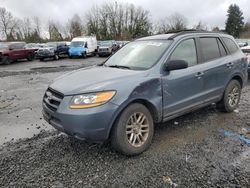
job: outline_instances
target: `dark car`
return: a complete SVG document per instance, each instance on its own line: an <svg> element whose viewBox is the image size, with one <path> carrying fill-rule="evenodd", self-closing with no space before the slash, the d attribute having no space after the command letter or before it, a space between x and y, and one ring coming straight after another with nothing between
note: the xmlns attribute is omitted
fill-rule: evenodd
<svg viewBox="0 0 250 188"><path fill-rule="evenodd" d="M176 117L217 102L219 109L226 112L232 112L238 107L242 88L247 84L247 60L232 36L221 33L190 31L183 32L152 36L139 39L127 44L108 59L101 65L84 68L67 74L58 78L48 87L43 99L43 113L45 120L57 129L79 139L100 142L110 139L113 147L118 151L127 155L136 155L146 150L150 145L154 132L154 124L165 122Z"/></svg>
<svg viewBox="0 0 250 188"><path fill-rule="evenodd" d="M98 48L97 53L100 57L104 56L108 56L112 54L113 52L113 45L112 41L98 41Z"/></svg>
<svg viewBox="0 0 250 188"><path fill-rule="evenodd" d="M32 61L34 58L34 49L26 49L25 47L26 43L24 42L3 42L1 43L0 44L0 62L2 62L4 64L9 64L14 61L21 59L27 59L28 61Z"/></svg>
<svg viewBox="0 0 250 188"><path fill-rule="evenodd" d="M66 42L48 42L50 43L45 43L47 44L43 47L38 49L37 54L36 53L37 58L43 61L44 59L51 58L55 60L57 60L61 57L69 56L68 55L68 53L69 47Z"/></svg>

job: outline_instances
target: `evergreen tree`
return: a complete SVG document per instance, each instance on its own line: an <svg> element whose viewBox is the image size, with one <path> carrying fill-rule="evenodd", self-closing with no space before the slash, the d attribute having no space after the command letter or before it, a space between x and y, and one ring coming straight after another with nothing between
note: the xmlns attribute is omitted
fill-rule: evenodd
<svg viewBox="0 0 250 188"><path fill-rule="evenodd" d="M243 19L244 21L243 13L240 9L238 5L234 4L231 4L227 12L228 13L227 16L228 17L226 23L226 32L231 35L232 35L237 38L239 38L241 32L242 32L244 24Z"/></svg>

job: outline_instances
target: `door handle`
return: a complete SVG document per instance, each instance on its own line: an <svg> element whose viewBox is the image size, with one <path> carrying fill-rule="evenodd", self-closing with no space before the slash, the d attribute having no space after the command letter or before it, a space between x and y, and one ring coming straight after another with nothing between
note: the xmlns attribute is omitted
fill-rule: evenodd
<svg viewBox="0 0 250 188"><path fill-rule="evenodd" d="M199 72L194 76L198 79L200 79L204 74L204 72Z"/></svg>
<svg viewBox="0 0 250 188"><path fill-rule="evenodd" d="M231 62L230 62L225 65L229 68L230 68L235 64Z"/></svg>

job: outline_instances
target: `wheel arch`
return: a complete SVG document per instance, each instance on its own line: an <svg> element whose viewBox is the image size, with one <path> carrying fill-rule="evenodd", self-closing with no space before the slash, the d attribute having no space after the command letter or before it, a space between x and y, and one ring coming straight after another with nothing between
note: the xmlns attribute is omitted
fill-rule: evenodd
<svg viewBox="0 0 250 188"><path fill-rule="evenodd" d="M228 83L232 80L236 80L239 81L239 82L242 88L243 86L243 80L241 76L237 74L238 75L234 75Z"/></svg>

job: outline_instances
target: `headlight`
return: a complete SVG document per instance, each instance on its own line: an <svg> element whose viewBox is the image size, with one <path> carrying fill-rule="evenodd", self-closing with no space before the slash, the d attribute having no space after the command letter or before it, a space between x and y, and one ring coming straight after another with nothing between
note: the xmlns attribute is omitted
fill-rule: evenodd
<svg viewBox="0 0 250 188"><path fill-rule="evenodd" d="M104 104L110 100L111 100L113 96L114 96L116 92L114 91L107 91L105 92L101 92L93 93L78 95L73 97L70 103L70 108L75 109L88 108L98 106Z"/></svg>

